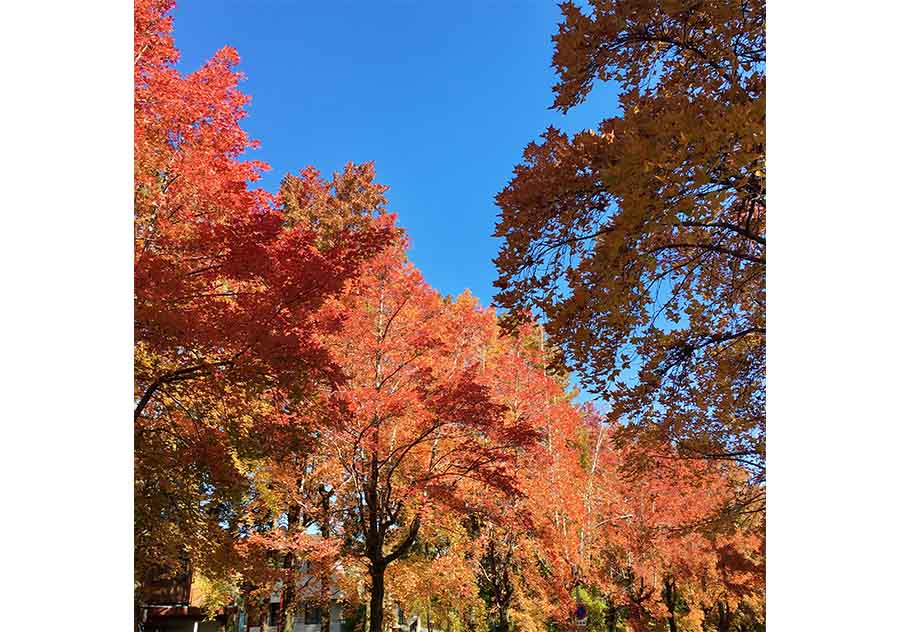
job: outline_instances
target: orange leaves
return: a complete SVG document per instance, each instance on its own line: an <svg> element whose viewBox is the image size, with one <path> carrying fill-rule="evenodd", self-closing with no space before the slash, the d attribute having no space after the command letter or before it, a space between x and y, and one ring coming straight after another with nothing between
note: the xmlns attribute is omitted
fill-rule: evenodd
<svg viewBox="0 0 900 632"><path fill-rule="evenodd" d="M321 313L322 305L359 272L360 266L397 237L392 217L385 213L384 185L375 184L373 164L350 166L330 183L315 182L315 195L291 203L249 186L267 165L241 157L257 145L240 126L250 98L239 90L238 54L227 46L195 72L184 76L172 66L178 57L171 34L170 0L142 0L135 5L134 197L135 255L135 431L136 505L147 510L136 514L136 561L141 568L163 549L205 550L203 542L230 541L225 529L234 528L232 511L252 485L235 464L264 455L274 458L295 447L313 431L309 420L284 412L300 398L310 397L322 383L337 383L343 378L322 339L339 324ZM278 442L266 449L265 439Z"/></svg>
<svg viewBox="0 0 900 632"><path fill-rule="evenodd" d="M344 421L343 445L364 445L366 453L358 456L385 464L393 494L400 498L424 491L446 494L463 478L499 475L491 464L503 461L503 451L492 450L503 440L521 440L496 423L503 408L492 402L489 389L481 380L481 352L492 333L492 323L470 298L447 304L423 282L419 273L409 265L399 245L372 260L361 277L349 286L342 300L334 300L328 309L340 314L343 329L327 341L349 380L332 395L344 402L351 416ZM347 468L355 467L352 462L345 462Z"/></svg>
<svg viewBox="0 0 900 632"><path fill-rule="evenodd" d="M182 77L171 65L176 56L170 35L169 2L143 2L136 5L135 166L135 302L136 338L159 355L160 369L175 350L193 356L192 363L246 371L241 377L267 379L270 373L313 376L319 366L331 374L330 365L312 334L318 308L356 273L361 263L379 251L397 232L384 212L384 186L375 183L373 165L350 166L330 184L319 182L313 170L303 172L316 192L279 210L275 197L247 187L265 165L238 157L254 145L238 124L250 98L238 91L237 52L226 46L198 71ZM148 385L169 375L152 371L137 378Z"/></svg>
<svg viewBox="0 0 900 632"><path fill-rule="evenodd" d="M496 262L499 271L497 303L511 312L510 323L532 310L545 317L549 338L563 350L568 366L612 405L611 416L632 421L631 433L646 432L649 441L674 441L700 458L730 458L764 477L765 253L765 3L716 4L675 1L662 3L599 0L584 7L565 1L553 61L559 75L554 106L563 112L586 99L596 81L618 81L621 115L601 121L598 129L567 136L550 127L538 143L529 143L509 185L496 196L502 211L495 233L504 240Z"/></svg>
<svg viewBox="0 0 900 632"><path fill-rule="evenodd" d="M372 217L380 218L385 215L387 201L384 195L388 187L375 183L374 163L370 162L357 165L349 161L342 172L335 173L331 181L325 181L316 169L307 166L297 176L289 175L283 179L279 195L285 219L289 225L301 225L315 231L318 246L325 251L340 245L347 246L358 238L365 238L366 232L371 231ZM387 218L383 218L384 226L388 227Z"/></svg>
<svg viewBox="0 0 900 632"><path fill-rule="evenodd" d="M515 419L502 419L506 407L494 397L489 372L497 331L493 314L479 308L472 297L464 294L458 301L442 300L406 258L402 238L366 263L358 277L349 282L340 295L326 302L323 317L341 323L340 329L322 333L319 338L340 368L344 379L321 389L337 416L327 421L327 440L317 447L317 457L334 464L325 486L332 491L347 546L346 556L367 561L372 586L382 586L386 570L408 557L421 540L450 515L462 515L469 509L479 490L501 495L513 495L518 491L513 466L517 452L535 439L531 428ZM283 194L298 201L319 195L306 179L289 182ZM435 581L456 581L448 573L454 566L437 563L428 570ZM372 621L380 621L382 606L381 589L372 588ZM438 590L421 576L423 590Z"/></svg>

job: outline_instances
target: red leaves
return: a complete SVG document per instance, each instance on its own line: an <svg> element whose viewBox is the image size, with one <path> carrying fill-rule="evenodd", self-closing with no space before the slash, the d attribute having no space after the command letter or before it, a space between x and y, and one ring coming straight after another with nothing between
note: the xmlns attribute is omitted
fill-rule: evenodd
<svg viewBox="0 0 900 632"><path fill-rule="evenodd" d="M467 293L450 301L429 287L405 255L406 239L386 209L385 186L376 183L373 164L350 164L327 180L311 167L285 178L277 196L248 187L266 165L241 158L256 145L239 126L250 99L239 90L238 53L226 47L190 76L176 72L168 1L140 1L135 10L135 438L136 546L138 569L157 559L177 560L187 550L195 564L238 570L264 593L291 576L291 569L273 564L301 556L316 563L321 578L341 560L366 559L376 571L409 554L427 536L440 546L429 576L474 599L472 575L453 571L490 550L500 551L503 607L565 621L571 612L573 588L590 583L610 601L660 615L662 587L689 591L703 608L724 594L732 601L761 594L762 543L751 527L709 524L735 487L734 471L680 458L667 442L614 445L611 431L591 409L574 407L564 378L552 372L558 352L546 348L545 332L527 318L509 337L501 337L496 316ZM499 263L535 264L535 240L570 242L572 252L587 254L604 197L591 194L597 169L617 164L611 138L630 137L610 123L602 136L580 134L571 139L550 129L542 145L531 145L513 183L497 199L511 213L497 229L508 241ZM588 304L591 295L576 282L591 266L568 270L559 260L516 288L513 276L503 277L509 299L521 290L539 292L555 273L566 279L577 308ZM604 325L623 328L623 309L604 312ZM637 455L646 467L632 477L621 466ZM603 235L604 252L619 252L627 242ZM588 327L577 339L590 349L597 341ZM430 584L428 594L446 597L453 591ZM616 276L602 290L621 291ZM643 220L641 215L624 219L626 228Z"/></svg>
<svg viewBox="0 0 900 632"><path fill-rule="evenodd" d="M241 157L258 145L239 127L250 99L239 90L238 54L227 46L195 72L183 76L172 66L178 57L171 35L173 3L167 0L141 0L135 4L135 199L135 413L136 505L153 508L136 519L138 563L143 565L142 551L155 550L154 538L172 538L171 529L160 528L182 506L191 518L172 522L182 541L162 544L184 546L225 536L216 520L203 520L203 530L192 526L199 502L209 507L228 506L250 483L236 473L234 459L260 454L263 432L294 445L281 413L293 397L309 394L321 384L336 384L343 378L321 338L337 324L320 313L320 308L358 274L361 265L397 236L392 217L384 212L384 186L375 183L373 165L350 166L331 183L322 183L311 196L291 203L249 186L268 165ZM171 470L170 464L181 460L191 465ZM315 181L309 168L305 177Z"/></svg>
<svg viewBox="0 0 900 632"><path fill-rule="evenodd" d="M383 186L375 184L373 165L353 166L331 186L318 181L315 170L305 169L303 179L314 193L293 200L287 216L274 207L275 197L247 187L265 164L237 159L254 146L239 125L249 98L238 90L237 52L226 46L199 70L183 78L170 65L176 57L169 32L172 21L164 16L171 2L149 2L136 5L135 182L135 304L136 338L157 354L170 357L175 348L201 355L206 363L253 369L258 378L273 373L299 380L301 370L313 378L318 366L330 371L313 333L318 308L355 274L360 264L379 250L395 233L391 216L383 216ZM320 241L325 218L331 219L328 244Z"/></svg>

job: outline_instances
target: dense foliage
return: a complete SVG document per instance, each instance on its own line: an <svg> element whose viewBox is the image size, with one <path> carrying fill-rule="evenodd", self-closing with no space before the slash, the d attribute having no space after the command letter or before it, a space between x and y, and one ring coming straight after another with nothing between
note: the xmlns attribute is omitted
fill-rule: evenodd
<svg viewBox="0 0 900 632"><path fill-rule="evenodd" d="M765 3L759 0L709 1L590 0L590 13L570 1L561 4L564 19L555 38L554 66L559 74L554 107L564 112L587 99L595 81L618 84L621 114L571 137L551 128L527 148L511 182L496 198L503 213L496 232L504 241L499 257L498 303L519 315L535 309L546 318L549 337L565 351L565 358L583 377L583 384L612 403L612 417L631 422L631 434L652 441L674 442L682 456L733 460L753 470L758 482L765 477Z"/></svg>
<svg viewBox="0 0 900 632"><path fill-rule="evenodd" d="M756 4L598 3L592 18L566 3L555 59L561 74L557 105L567 109L586 96L592 80L614 78L635 89L622 95L627 114L571 141L553 130L526 151L527 163L499 199L504 209L501 301L516 309L504 322L469 294L446 298L433 290L407 257L407 238L394 222L372 164L353 165L325 180L312 166L284 178L277 196L249 186L266 166L243 157L255 144L239 126L249 98L238 90L237 54L226 47L194 74L177 72L169 0L137 0L135 7L135 421L135 602L158 580L193 573L195 598L212 612L239 602L252 621L264 622L274 592L281 630L294 629L300 603L320 604L322 631L330 629L329 601L341 599L349 626L380 632L396 622L388 605L399 604L431 630L543 631L569 628L579 605L587 612L587 630L759 630L764 624L764 536L761 512L761 385L764 288L764 174L760 130L764 89ZM567 359L599 379L617 376L624 339L631 339L644 363L640 386L605 391L618 397L611 419L575 402L563 365ZM661 273L680 275L663 293L665 317L686 325L655 329L647 301L634 288ZM533 306L548 316L547 329L525 314ZM639 413L641 423L626 427L616 418Z"/></svg>

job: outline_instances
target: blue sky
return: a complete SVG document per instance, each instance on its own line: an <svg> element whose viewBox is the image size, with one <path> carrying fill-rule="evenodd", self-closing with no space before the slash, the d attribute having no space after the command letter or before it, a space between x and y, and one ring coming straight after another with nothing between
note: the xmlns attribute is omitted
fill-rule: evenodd
<svg viewBox="0 0 900 632"><path fill-rule="evenodd" d="M584 130L617 111L616 93L612 85L596 88L589 101L564 115L548 109L553 100L552 41L561 12L553 1L430 1L324 2L276 0L181 0L175 11L175 42L181 53L180 69L189 73L225 44L236 48L242 59L240 70L248 76L243 88L253 99L243 127L263 145L253 156L272 165L261 186L274 191L283 175L311 164L328 176L348 161L374 160L379 181L389 186L390 206L412 238L411 258L430 284L442 293L458 294L468 287L485 305L491 302L496 274L492 261L501 243L492 236L498 210L493 198L508 182L526 144L552 124L566 131Z"/></svg>

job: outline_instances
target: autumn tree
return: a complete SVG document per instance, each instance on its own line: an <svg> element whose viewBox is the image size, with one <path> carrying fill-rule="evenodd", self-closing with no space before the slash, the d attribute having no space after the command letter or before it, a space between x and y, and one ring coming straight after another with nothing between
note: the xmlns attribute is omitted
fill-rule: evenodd
<svg viewBox="0 0 900 632"><path fill-rule="evenodd" d="M613 466L614 477L607 477L606 506L589 519L596 534L584 570L584 583L603 595L610 616L606 624L614 631L619 620L627 620L636 631L661 623L671 632L711 627L719 609L729 615L741 607L758 611L765 578L759 515L756 511L732 516L727 509L736 488L745 487L747 472L733 463L679 459L672 446L662 443L650 452L645 444L633 444L621 450L607 447L606 467ZM651 461L637 471L622 466L633 460L629 450L637 450L639 458ZM722 629L730 629L726 619Z"/></svg>
<svg viewBox="0 0 900 632"><path fill-rule="evenodd" d="M338 413L323 435L322 448L342 469L332 486L343 517L342 526L348 553L365 559L369 575L369 627L372 632L381 632L384 620L385 572L392 563L409 555L424 525L432 523L443 510L462 509L460 486L472 483L514 494L516 486L509 467L516 447L530 440L533 434L528 427L503 420L501 406L491 400L489 389L481 380L483 348L492 331L493 317L465 295L456 301L441 298L406 259L402 241L369 262L363 275L349 283L341 299L332 301L329 309L344 322L340 334L327 338L327 344L347 378L330 395Z"/></svg>
<svg viewBox="0 0 900 632"><path fill-rule="evenodd" d="M477 547L465 525L471 513L446 511L435 515L433 519L420 527L416 542L407 557L396 562L388 571L386 577L386 590L392 600L402 605L404 612L417 613L420 627L430 632L436 629L451 632L486 629L487 620L484 603L480 597L475 558Z"/></svg>
<svg viewBox="0 0 900 632"><path fill-rule="evenodd" d="M571 605L572 571L566 553L575 553L577 525L582 516L581 489L584 484L584 470L580 467L576 436L582 421L578 408L572 403L565 376L547 369L554 352L547 346L542 329L533 323L523 323L512 336L499 337L487 355L486 376L495 400L503 404L510 423L531 425L538 434L538 440L517 452L515 475L523 495L514 497L481 493L467 521L475 539L477 579L492 621L498 630L521 629L542 629L548 620L564 621Z"/></svg>
<svg viewBox="0 0 900 632"><path fill-rule="evenodd" d="M627 432L650 441L674 441L684 457L733 460L754 471L757 481L764 477L765 437L765 4L762 0L698 1L590 0L586 8L572 2L561 3L563 18L555 37L553 64L559 76L553 108L565 112L586 100L597 82L617 85L622 113L571 137L551 127L527 148L511 182L496 198L502 212L495 234L504 240L496 261L499 271L497 303L517 315L535 309L545 318L548 336L565 351L565 360L582 374L584 386L611 403L610 417L632 421Z"/></svg>
<svg viewBox="0 0 900 632"><path fill-rule="evenodd" d="M216 556L229 539L220 532L230 510L247 490L248 481L234 464L234 456L266 453L267 438L282 409L322 383L337 380L341 375L316 337L318 308L356 274L360 265L393 237L392 219L384 214L384 187L375 183L371 165L350 166L329 183L307 170L298 178L317 193L312 199L279 198L249 186L267 165L240 157L256 146L240 126L249 98L238 89L237 53L226 46L197 71L184 76L173 67L179 56L172 40L171 0L139 0L135 6L134 75L134 111L135 513L136 565L138 581L157 567L180 567L188 557ZM319 219L313 222L303 205L315 205Z"/></svg>
<svg viewBox="0 0 900 632"><path fill-rule="evenodd" d="M725 630L736 628L738 619L752 630L763 620L764 568L760 514L733 505L735 490L747 487L747 471L730 462L680 459L672 446L662 442L651 450L646 442L621 445L612 439L621 433L589 406L578 409L558 405L546 408L544 440L535 445L526 459L521 481L525 494L513 522L492 522L483 530L482 581L493 603L503 603L508 621L520 630L541 630L549 623L564 627L571 624L575 604L580 600L590 605L592 631L615 632L625 623L634 630L698 630L702 627ZM528 394L540 392L531 381ZM644 461L642 467L634 468L635 460Z"/></svg>
<svg viewBox="0 0 900 632"><path fill-rule="evenodd" d="M456 501L420 527L418 537L405 560L399 560L387 577L392 599L429 615L441 629L466 629L491 623L496 630L541 629L554 613L560 621L569 610L570 574L566 571L546 580L541 574L560 560L547 558L546 549L563 549L574 540L562 537L575 529L565 513L577 512L581 504L573 502L582 480L574 436L582 419L567 390L565 378L547 370L547 359L552 356L537 325L524 324L514 336L501 336L495 317L463 309L452 330L451 339L477 341L468 361L477 363L481 382L487 387L491 400L503 407L502 424L534 433L535 441L516 444L510 469L520 493L514 494L468 479L460 480L455 493ZM473 300L465 294L456 302L460 307Z"/></svg>

